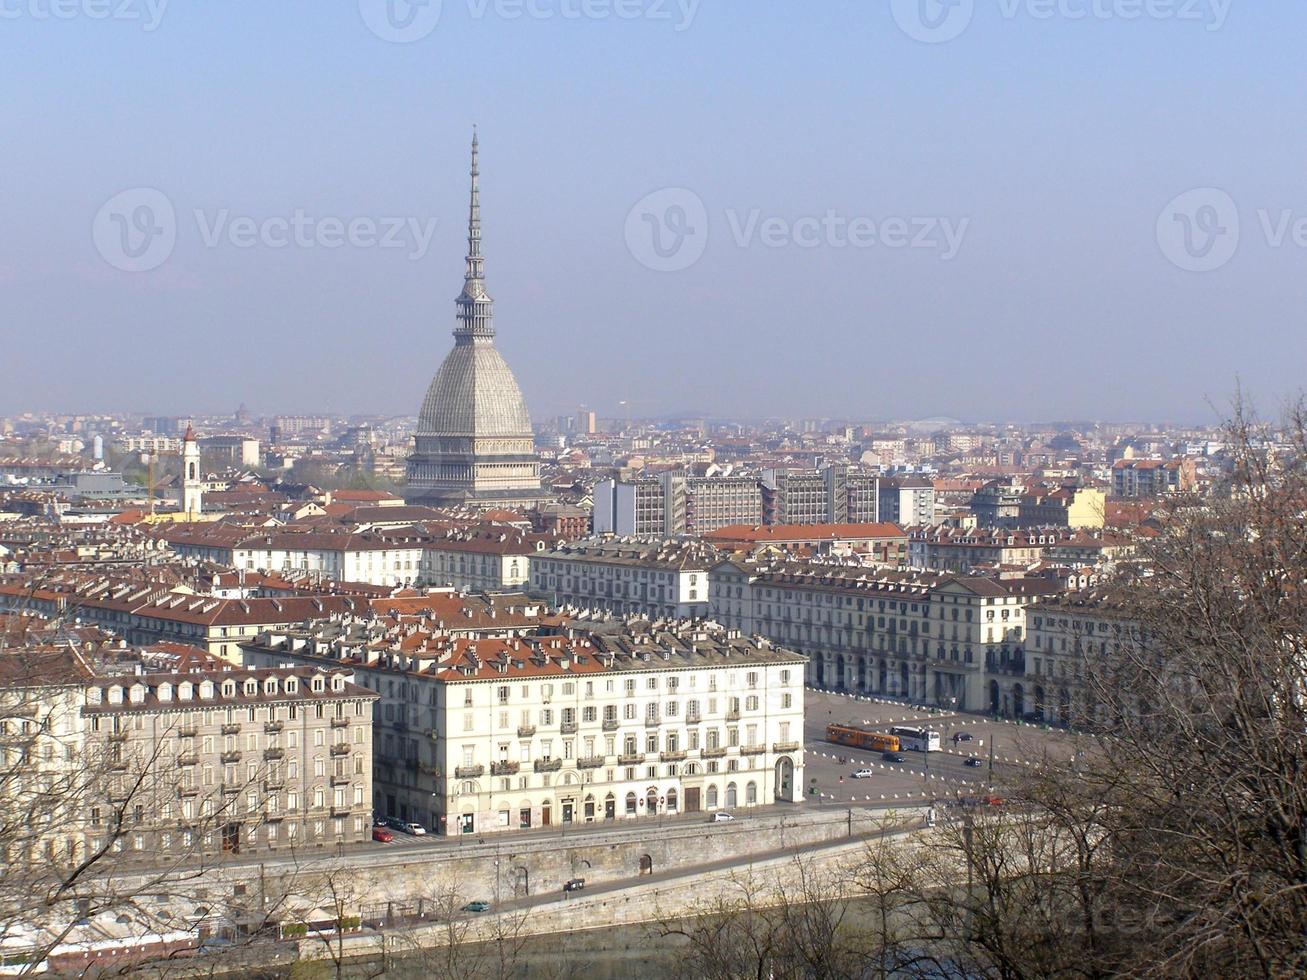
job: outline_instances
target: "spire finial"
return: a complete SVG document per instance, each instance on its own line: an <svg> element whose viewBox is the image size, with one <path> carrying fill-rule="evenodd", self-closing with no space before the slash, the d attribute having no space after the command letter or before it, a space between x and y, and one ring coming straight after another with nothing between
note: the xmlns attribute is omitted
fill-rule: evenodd
<svg viewBox="0 0 1307 980"><path fill-rule="evenodd" d="M475 337L492 337L493 331L490 308L491 301L485 290L484 277L484 261L481 251L481 228L479 194L479 140L476 126L474 125L471 149L471 182L468 233L468 248L464 289L458 300L460 325L455 335L469 335Z"/></svg>

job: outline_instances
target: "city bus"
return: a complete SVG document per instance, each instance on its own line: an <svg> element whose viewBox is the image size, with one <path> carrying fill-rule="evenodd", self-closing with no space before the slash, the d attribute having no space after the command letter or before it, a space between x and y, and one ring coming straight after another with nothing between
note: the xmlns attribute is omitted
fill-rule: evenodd
<svg viewBox="0 0 1307 980"><path fill-rule="evenodd" d="M889 732L897 737L903 750L927 752L941 750L941 740L939 732L930 729L911 727L892 727Z"/></svg>
<svg viewBox="0 0 1307 980"><path fill-rule="evenodd" d="M900 739L893 735L873 732L850 725L831 724L827 726L826 740L834 744L880 752L897 752L900 748Z"/></svg>

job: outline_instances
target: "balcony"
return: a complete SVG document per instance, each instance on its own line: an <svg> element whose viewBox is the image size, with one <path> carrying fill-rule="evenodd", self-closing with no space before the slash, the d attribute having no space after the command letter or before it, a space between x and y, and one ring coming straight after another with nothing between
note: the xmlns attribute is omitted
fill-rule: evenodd
<svg viewBox="0 0 1307 980"><path fill-rule="evenodd" d="M734 710L728 710L725 715L726 721L739 721L741 716L740 710L736 709Z"/></svg>
<svg viewBox="0 0 1307 980"><path fill-rule="evenodd" d="M687 759L687 751L665 751L660 753L660 761L665 762L678 762Z"/></svg>
<svg viewBox="0 0 1307 980"><path fill-rule="evenodd" d="M643 763L645 759L645 754L641 753L633 753L631 754L623 754L618 757L618 761L619 765L624 765L628 766Z"/></svg>
<svg viewBox="0 0 1307 980"><path fill-rule="evenodd" d="M331 746L330 753L333 756L344 756L349 754L351 750L350 745L346 743L336 743Z"/></svg>
<svg viewBox="0 0 1307 980"><path fill-rule="evenodd" d="M661 719L657 717L646 717L644 721L644 726L648 729L660 727Z"/></svg>
<svg viewBox="0 0 1307 980"><path fill-rule="evenodd" d="M757 755L766 753L766 745L761 743L742 745L740 748L740 755Z"/></svg>
<svg viewBox="0 0 1307 980"><path fill-rule="evenodd" d="M485 767L482 765L472 765L470 766L461 766L456 768L455 773L456 778L461 779L470 779L482 776L485 772Z"/></svg>
<svg viewBox="0 0 1307 980"><path fill-rule="evenodd" d="M108 767L110 771L119 772L127 771L128 765L126 760L114 760L109 763Z"/></svg>
<svg viewBox="0 0 1307 980"><path fill-rule="evenodd" d="M577 769L597 769L605 765L606 757L601 755L578 758L577 763Z"/></svg>
<svg viewBox="0 0 1307 980"><path fill-rule="evenodd" d="M443 774L441 769L436 765L423 762L419 762L418 767L419 771L434 778L440 778Z"/></svg>
<svg viewBox="0 0 1307 980"><path fill-rule="evenodd" d="M335 774L330 777L330 786L339 786L348 785L351 781L351 776L347 774Z"/></svg>
<svg viewBox="0 0 1307 980"><path fill-rule="evenodd" d="M285 816L279 811L265 811L262 818L267 823L279 823L285 819Z"/></svg>
<svg viewBox="0 0 1307 980"><path fill-rule="evenodd" d="M578 726L577 722L573 721L571 722L562 722L560 725L560 732L563 734L576 734L578 731Z"/></svg>
<svg viewBox="0 0 1307 980"><path fill-rule="evenodd" d="M280 734L284 728L284 723L281 721L272 721L265 723L264 728L265 734Z"/></svg>
<svg viewBox="0 0 1307 980"><path fill-rule="evenodd" d="M194 797L198 795L199 791L198 787L191 785L181 785L178 790L178 795L183 798L188 797Z"/></svg>
<svg viewBox="0 0 1307 980"><path fill-rule="evenodd" d="M186 767L198 765L198 754L194 753L189 753L177 756L177 765L180 767Z"/></svg>
<svg viewBox="0 0 1307 980"><path fill-rule="evenodd" d="M780 753L798 751L801 747L801 743L796 741L790 741L786 742L775 742L772 746L772 751L776 753Z"/></svg>
<svg viewBox="0 0 1307 980"><path fill-rule="evenodd" d="M220 760L222 764L231 764L239 762L242 757L242 752L238 750L226 751L221 753Z"/></svg>
<svg viewBox="0 0 1307 980"><path fill-rule="evenodd" d="M346 817L350 815L352 811L352 807L345 805L338 806L334 805L330 807L330 814L332 818L337 818Z"/></svg>
<svg viewBox="0 0 1307 980"><path fill-rule="evenodd" d="M517 728L517 733L519 738L528 738L534 736L536 732L536 727L533 725L522 725Z"/></svg>
<svg viewBox="0 0 1307 980"><path fill-rule="evenodd" d="M540 773L553 772L561 770L563 762L561 759L543 759L534 761L533 767L535 772Z"/></svg>
<svg viewBox="0 0 1307 980"><path fill-rule="evenodd" d="M278 792L284 789L285 782L279 775L265 780L262 785L265 792Z"/></svg>
<svg viewBox="0 0 1307 980"><path fill-rule="evenodd" d="M108 741L112 743L115 742L125 742L128 737L128 732L124 731L115 731L108 734Z"/></svg>
<svg viewBox="0 0 1307 980"><path fill-rule="evenodd" d="M701 756L704 758L720 758L725 756L727 751L725 747L717 746L719 747L707 747L701 750Z"/></svg>
<svg viewBox="0 0 1307 980"><path fill-rule="evenodd" d="M697 724L701 723L702 719L701 715L697 712L687 713L685 720L685 724Z"/></svg>
<svg viewBox="0 0 1307 980"><path fill-rule="evenodd" d="M491 764L491 774L494 776L509 776L517 774L520 770L520 763L511 761L499 761Z"/></svg>
<svg viewBox="0 0 1307 980"><path fill-rule="evenodd" d="M177 735L182 738L191 738L196 737L198 730L196 726L185 726L177 728Z"/></svg>
<svg viewBox="0 0 1307 980"><path fill-rule="evenodd" d="M264 751L263 756L265 760L279 760L285 757L285 749L278 747L270 747Z"/></svg>
<svg viewBox="0 0 1307 980"><path fill-rule="evenodd" d="M615 719L604 719L602 723L602 730L608 732L619 730L620 725L619 721Z"/></svg>
<svg viewBox="0 0 1307 980"><path fill-rule="evenodd" d="M330 719L330 727L334 729L339 729L348 727L349 723L349 719L342 717L338 717ZM396 727L407 727L398 722L397 721Z"/></svg>
<svg viewBox="0 0 1307 980"><path fill-rule="evenodd" d="M230 724L223 724L220 729L222 735L227 736L239 734L241 730L241 725L237 723L232 723Z"/></svg>

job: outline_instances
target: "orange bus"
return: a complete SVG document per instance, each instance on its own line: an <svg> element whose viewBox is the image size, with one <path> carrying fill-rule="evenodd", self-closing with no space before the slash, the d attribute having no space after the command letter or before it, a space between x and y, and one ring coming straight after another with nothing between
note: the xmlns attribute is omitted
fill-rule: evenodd
<svg viewBox="0 0 1307 980"><path fill-rule="evenodd" d="M893 735L874 732L849 725L831 724L827 726L826 740L835 744L874 751L885 752L898 752L901 746L899 738Z"/></svg>

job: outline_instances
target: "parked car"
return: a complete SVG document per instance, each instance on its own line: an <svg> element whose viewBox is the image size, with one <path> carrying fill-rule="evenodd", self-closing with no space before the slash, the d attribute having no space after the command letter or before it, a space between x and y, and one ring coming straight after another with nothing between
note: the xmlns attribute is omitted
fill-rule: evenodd
<svg viewBox="0 0 1307 980"><path fill-rule="evenodd" d="M905 756L896 752L884 752L882 755L882 760L886 762L895 763L903 763L907 761Z"/></svg>
<svg viewBox="0 0 1307 980"><path fill-rule="evenodd" d="M710 819L710 822L727 822L735 819L733 815L724 811L719 811L714 813Z"/></svg>
<svg viewBox="0 0 1307 980"><path fill-rule="evenodd" d="M426 835L427 831L421 824L410 822L396 821L391 824L392 828L399 830L404 833L415 836L421 836Z"/></svg>
<svg viewBox="0 0 1307 980"><path fill-rule="evenodd" d="M374 842L391 843L394 839L393 835L389 830L382 827L378 827L374 826L372 832L372 838Z"/></svg>
<svg viewBox="0 0 1307 980"><path fill-rule="evenodd" d="M585 886L585 878L574 878L567 881L563 886L563 891L568 892L581 891Z"/></svg>
<svg viewBox="0 0 1307 980"><path fill-rule="evenodd" d="M973 735L968 732L960 732L955 736L959 742L968 742L973 741Z"/></svg>
<svg viewBox="0 0 1307 980"><path fill-rule="evenodd" d="M859 779L872 777L873 771L868 768L863 768L857 770L852 773L852 778Z"/></svg>
<svg viewBox="0 0 1307 980"><path fill-rule="evenodd" d="M487 912L491 907L491 903L484 901L473 901L464 906L462 910L466 912L477 913Z"/></svg>
<svg viewBox="0 0 1307 980"><path fill-rule="evenodd" d="M1004 805L1005 801L1002 797L991 795L987 795L982 798L982 802L986 805L993 806L999 806Z"/></svg>
<svg viewBox="0 0 1307 980"><path fill-rule="evenodd" d="M983 764L982 760L976 757L970 757L964 760L964 766L975 768L980 768Z"/></svg>

